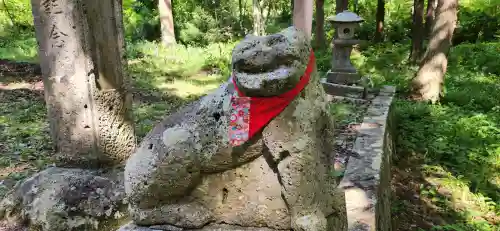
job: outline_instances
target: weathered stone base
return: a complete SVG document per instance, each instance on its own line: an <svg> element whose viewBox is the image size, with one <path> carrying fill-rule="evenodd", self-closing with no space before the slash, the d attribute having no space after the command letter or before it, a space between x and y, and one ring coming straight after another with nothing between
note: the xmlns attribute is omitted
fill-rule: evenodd
<svg viewBox="0 0 500 231"><path fill-rule="evenodd" d="M214 224L208 225L200 229L184 229L169 225L142 226L139 226L131 222L123 226L116 231L287 231L289 230L278 229L274 229L263 227L245 227L233 225L223 224ZM339 230L346 230L347 226L345 214L345 207L340 206L336 212L327 218L328 222L328 230L334 231ZM343 201L344 199L343 195L339 195L338 201Z"/></svg>
<svg viewBox="0 0 500 231"><path fill-rule="evenodd" d="M329 83L343 84L346 85L358 84L359 83L361 79L361 75L357 73L344 72L330 71L332 70L328 71L326 77Z"/></svg>
<svg viewBox="0 0 500 231"><path fill-rule="evenodd" d="M259 223L270 227L285 227L290 225L290 220L287 208L281 197L281 188L276 174L268 165L265 158L262 156L237 168L214 174L205 177L201 183L189 195L191 203L167 205L147 210L133 207L130 211L131 217L138 225L165 224L173 224L184 227L198 227L203 226L206 222L211 220L217 223L226 223L237 224L243 226L252 226Z"/></svg>
<svg viewBox="0 0 500 231"><path fill-rule="evenodd" d="M123 185L123 173L117 172L106 174L100 174L96 171L52 167L38 173L19 184L0 202L0 218L15 221L20 225L28 225L29 230L52 231L74 231L78 230L97 231L104 231L116 229L119 224L119 220L126 218L126 206L122 203L125 196Z"/></svg>
<svg viewBox="0 0 500 231"><path fill-rule="evenodd" d="M175 224L182 227L205 227L199 230L213 230L203 226L208 219L212 223L236 224L237 230L242 230L241 227L264 226L272 228L261 230L286 230L290 228L291 218L286 204L282 198L282 193L278 175L270 167L265 157L261 156L253 161L231 170L206 176L200 184L186 197L191 203L168 205L146 210L137 208L130 208L131 218L139 225L149 227L153 224ZM336 201L337 195L334 195L335 181L323 186L318 192L324 191L329 194L322 203L323 210L329 214L343 202Z"/></svg>
<svg viewBox="0 0 500 231"><path fill-rule="evenodd" d="M357 86L351 86L340 84L333 83L329 82L326 78L321 78L320 81L326 93L331 95L348 97L351 98L363 98L363 97L365 93L365 88Z"/></svg>
<svg viewBox="0 0 500 231"><path fill-rule="evenodd" d="M284 230L271 229L262 227L245 227L223 224L215 224L206 226L201 229L184 229L172 226L166 225L161 225L146 227L137 226L132 222L122 227L118 231L286 231Z"/></svg>

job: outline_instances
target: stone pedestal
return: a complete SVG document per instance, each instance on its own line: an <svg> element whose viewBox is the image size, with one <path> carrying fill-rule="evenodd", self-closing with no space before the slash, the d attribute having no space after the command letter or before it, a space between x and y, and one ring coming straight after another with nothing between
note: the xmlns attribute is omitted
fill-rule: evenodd
<svg viewBox="0 0 500 231"><path fill-rule="evenodd" d="M363 41L357 40L351 40L353 39L345 40L338 39L333 41L333 49L332 66L331 70L327 74L327 81L330 83L341 84L348 85L357 84L361 78L356 69L352 64L350 58L351 53L354 45L361 43Z"/></svg>

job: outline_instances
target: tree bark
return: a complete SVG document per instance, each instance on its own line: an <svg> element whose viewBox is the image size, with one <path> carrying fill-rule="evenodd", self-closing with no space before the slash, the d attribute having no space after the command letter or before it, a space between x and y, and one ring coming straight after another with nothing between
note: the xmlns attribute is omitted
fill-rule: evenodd
<svg viewBox="0 0 500 231"><path fill-rule="evenodd" d="M259 36L264 35L264 18L263 13L261 7L261 1L264 1L262 0L252 0L253 12L253 33L254 35Z"/></svg>
<svg viewBox="0 0 500 231"><path fill-rule="evenodd" d="M385 0L378 0L377 2L376 21L376 31L374 37L375 42L382 42L384 37L383 35L385 16Z"/></svg>
<svg viewBox="0 0 500 231"><path fill-rule="evenodd" d="M412 47L410 51L410 62L414 64L418 62L423 52L424 29L423 19L425 0L414 0L413 24L412 29Z"/></svg>
<svg viewBox="0 0 500 231"><path fill-rule="evenodd" d="M239 22L240 30L242 31L244 30L243 19L243 5L242 0L238 0L239 18Z"/></svg>
<svg viewBox="0 0 500 231"><path fill-rule="evenodd" d="M158 0L158 6L160 19L161 33L162 43L165 45L171 45L176 43L175 34L173 12L172 0Z"/></svg>
<svg viewBox="0 0 500 231"><path fill-rule="evenodd" d="M325 38L324 21L324 0L316 0L316 47L320 48L324 48L326 44L325 42Z"/></svg>
<svg viewBox="0 0 500 231"><path fill-rule="evenodd" d="M122 0L61 0L57 1L39 0L31 0L39 52L51 133L56 152L54 158L60 166L88 168L110 166L124 162L135 148L136 144L131 109L132 104L129 89L130 81L123 69L125 65L125 48L122 15Z"/></svg>
<svg viewBox="0 0 500 231"><path fill-rule="evenodd" d="M294 0L293 17L293 25L297 28L303 31L310 40L311 38L312 29L313 9L313 2L310 0Z"/></svg>
<svg viewBox="0 0 500 231"><path fill-rule="evenodd" d="M349 1L347 0L336 0L336 14L343 12L344 10L348 10L348 5Z"/></svg>
<svg viewBox="0 0 500 231"><path fill-rule="evenodd" d="M438 101L442 95L442 91L444 82L444 78L447 67L447 54L451 45L453 33L456 27L457 19L458 0L438 0L438 5L436 11L436 16L435 21L432 27L432 34L425 54L419 69L411 83L411 98L415 100L428 101L434 103Z"/></svg>
<svg viewBox="0 0 500 231"><path fill-rule="evenodd" d="M431 29L435 15L435 10L437 5L437 1L435 0L428 0L427 3L427 7L425 21L425 37L427 37L430 35Z"/></svg>
<svg viewBox="0 0 500 231"><path fill-rule="evenodd" d="M336 9L335 7L336 14L338 14L346 10L348 10L348 0L336 0ZM335 29L334 38L338 38L338 31L336 30Z"/></svg>

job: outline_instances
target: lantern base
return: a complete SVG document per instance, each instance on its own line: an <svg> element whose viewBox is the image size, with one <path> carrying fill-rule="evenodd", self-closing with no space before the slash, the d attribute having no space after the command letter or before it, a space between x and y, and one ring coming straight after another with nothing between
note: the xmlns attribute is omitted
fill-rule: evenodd
<svg viewBox="0 0 500 231"><path fill-rule="evenodd" d="M352 72L348 72L342 71L343 72L334 71L330 71L332 70L328 71L326 76L327 82L332 83L346 85L359 85L360 83L361 75L359 75L356 71Z"/></svg>

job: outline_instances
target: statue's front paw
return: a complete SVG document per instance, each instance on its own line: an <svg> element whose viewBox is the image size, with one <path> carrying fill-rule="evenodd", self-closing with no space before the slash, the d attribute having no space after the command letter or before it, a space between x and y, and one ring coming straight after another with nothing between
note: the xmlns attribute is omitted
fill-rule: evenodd
<svg viewBox="0 0 500 231"><path fill-rule="evenodd" d="M293 224L292 225L293 230L296 231L327 231L327 220L324 215L320 214L310 214L308 215L302 216L295 219Z"/></svg>

